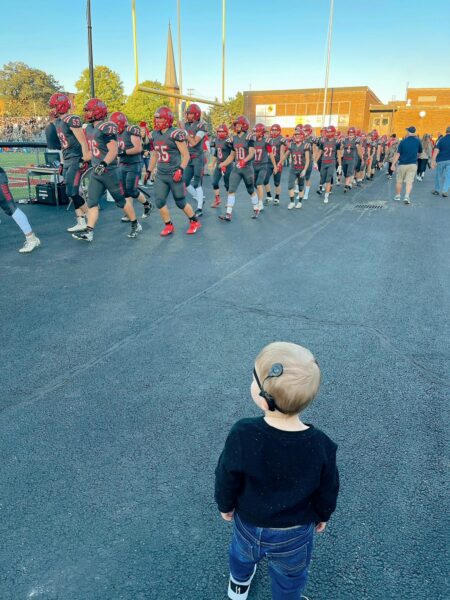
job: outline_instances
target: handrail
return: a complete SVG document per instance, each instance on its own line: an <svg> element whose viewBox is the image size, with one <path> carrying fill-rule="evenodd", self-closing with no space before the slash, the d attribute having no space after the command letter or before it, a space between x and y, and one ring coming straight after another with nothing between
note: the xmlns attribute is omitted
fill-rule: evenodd
<svg viewBox="0 0 450 600"><path fill-rule="evenodd" d="M32 148L47 148L47 144L46 142L42 142L30 141L31 142L18 141L12 142L14 141L1 141L0 139L0 148L9 147L17 147L21 148L25 147Z"/></svg>

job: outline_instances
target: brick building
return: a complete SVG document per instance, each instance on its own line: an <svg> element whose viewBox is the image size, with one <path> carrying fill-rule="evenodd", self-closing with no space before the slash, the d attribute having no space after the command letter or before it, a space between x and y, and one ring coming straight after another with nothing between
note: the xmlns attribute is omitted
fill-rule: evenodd
<svg viewBox="0 0 450 600"><path fill-rule="evenodd" d="M392 101L385 104L371 104L370 109L370 117L368 129L376 128L382 134L388 134L396 132L401 138L406 127L413 125L417 128L418 134L430 133L435 137L440 133L445 132L446 127L450 125L450 88L407 88L405 101Z"/></svg>
<svg viewBox="0 0 450 600"><path fill-rule="evenodd" d="M416 125L419 134L427 132L434 136L450 125L450 88L408 88L406 101L395 101L383 104L371 89L365 86L357 87L328 88L325 125L331 124L344 130L351 125L369 132L373 128L379 129L380 134L396 132L402 138L405 127ZM251 123L262 122L268 127L274 123L279 123L285 134L290 134L297 123L310 123L317 133L322 125L324 94L324 88L290 90L244 91L244 112L249 118Z"/></svg>

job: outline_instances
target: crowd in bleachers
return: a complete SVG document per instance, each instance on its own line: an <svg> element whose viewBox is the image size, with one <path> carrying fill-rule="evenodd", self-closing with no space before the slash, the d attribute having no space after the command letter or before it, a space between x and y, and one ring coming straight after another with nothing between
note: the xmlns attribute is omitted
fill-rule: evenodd
<svg viewBox="0 0 450 600"><path fill-rule="evenodd" d="M45 141L44 130L48 121L47 117L35 116L37 117L4 117L0 118L0 141Z"/></svg>

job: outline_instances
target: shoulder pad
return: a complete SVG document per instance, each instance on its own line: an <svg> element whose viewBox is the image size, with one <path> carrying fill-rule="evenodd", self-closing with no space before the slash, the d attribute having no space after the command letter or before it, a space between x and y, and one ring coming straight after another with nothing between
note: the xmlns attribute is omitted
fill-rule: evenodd
<svg viewBox="0 0 450 600"><path fill-rule="evenodd" d="M202 121L198 123L198 127L197 129L198 131L202 131L207 132L207 126L205 122Z"/></svg>
<svg viewBox="0 0 450 600"><path fill-rule="evenodd" d="M140 137L140 129L139 127L135 125L132 125L127 127L127 131L131 134L129 135L134 135Z"/></svg>
<svg viewBox="0 0 450 600"><path fill-rule="evenodd" d="M233 137L231 136L229 137L225 140L227 143L232 144L233 142Z"/></svg>
<svg viewBox="0 0 450 600"><path fill-rule="evenodd" d="M65 115L62 120L70 127L77 128L81 128L82 124L80 117L76 115Z"/></svg>
<svg viewBox="0 0 450 600"><path fill-rule="evenodd" d="M250 133L246 135L245 139L249 141L251 141L255 139L255 136L251 133Z"/></svg>
<svg viewBox="0 0 450 600"><path fill-rule="evenodd" d="M285 144L284 145L288 142L287 141L285 137L281 137L281 141L280 139L281 144Z"/></svg>
<svg viewBox="0 0 450 600"><path fill-rule="evenodd" d="M118 134L118 130L117 125L113 122L109 121L106 121L98 126L98 129L103 133L107 135L116 135Z"/></svg>
<svg viewBox="0 0 450 600"><path fill-rule="evenodd" d="M180 129L176 128L178 129L175 129L171 132L170 137L175 140L175 141L182 142L186 141L186 133L184 130Z"/></svg>

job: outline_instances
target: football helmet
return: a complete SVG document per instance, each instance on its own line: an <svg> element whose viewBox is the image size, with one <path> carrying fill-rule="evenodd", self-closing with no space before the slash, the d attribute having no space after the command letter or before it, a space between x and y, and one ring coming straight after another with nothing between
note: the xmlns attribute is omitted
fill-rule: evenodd
<svg viewBox="0 0 450 600"><path fill-rule="evenodd" d="M266 130L265 125L261 123L257 123L255 126L255 132L256 136L260 138L264 137Z"/></svg>
<svg viewBox="0 0 450 600"><path fill-rule="evenodd" d="M200 121L201 117L201 110L199 106L194 103L189 105L185 112L186 120L190 123L196 122Z"/></svg>
<svg viewBox="0 0 450 600"><path fill-rule="evenodd" d="M89 122L100 121L104 119L107 115L107 107L105 103L101 100L97 98L91 98L85 105L83 109L84 116L84 120Z"/></svg>
<svg viewBox="0 0 450 600"><path fill-rule="evenodd" d="M57 116L63 114L67 113L71 108L71 104L70 100L67 95L60 93L56 93L51 96L49 101L49 105L51 109L52 109L56 112Z"/></svg>
<svg viewBox="0 0 450 600"><path fill-rule="evenodd" d="M235 131L235 132L239 133L240 131L244 131L244 132L248 131L248 130L250 126L249 120L244 116L243 115L239 115L233 122L232 124ZM239 126L239 130L237 129Z"/></svg>
<svg viewBox="0 0 450 600"><path fill-rule="evenodd" d="M217 136L218 138L223 140L227 138L229 134L229 132L228 128L224 123L217 128Z"/></svg>
<svg viewBox="0 0 450 600"><path fill-rule="evenodd" d="M126 115L119 111L115 111L117 112L112 113L110 117L110 120L115 123L118 127L118 132L119 134L123 133L123 132L128 125L128 121Z"/></svg>
<svg viewBox="0 0 450 600"><path fill-rule="evenodd" d="M162 106L156 111L154 115L154 129L159 130L167 129L172 126L174 120L174 116L170 108L166 106Z"/></svg>
<svg viewBox="0 0 450 600"><path fill-rule="evenodd" d="M270 136L273 138L277 137L281 135L281 128L279 124L273 124L270 129Z"/></svg>
<svg viewBox="0 0 450 600"><path fill-rule="evenodd" d="M333 139L336 135L336 128L333 126L331 125L326 128L325 134L328 139Z"/></svg>
<svg viewBox="0 0 450 600"><path fill-rule="evenodd" d="M306 124L303 126L303 130L306 136L308 136L312 135L313 131L313 129L311 125L310 124Z"/></svg>

